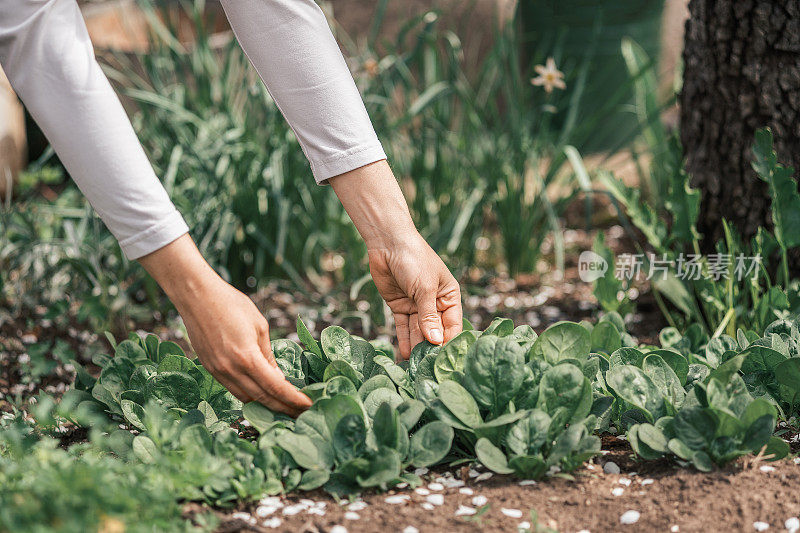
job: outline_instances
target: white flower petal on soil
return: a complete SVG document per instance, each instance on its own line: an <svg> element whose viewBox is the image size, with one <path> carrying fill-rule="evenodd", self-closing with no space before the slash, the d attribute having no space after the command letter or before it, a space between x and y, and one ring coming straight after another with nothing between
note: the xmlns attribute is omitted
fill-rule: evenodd
<svg viewBox="0 0 800 533"><path fill-rule="evenodd" d="M280 508L284 506L284 505L280 498L272 496L274 497L268 497L262 498L259 502L260 505L269 506L274 506Z"/></svg>
<svg viewBox="0 0 800 533"><path fill-rule="evenodd" d="M422 508L429 511L434 510L435 506L432 504L428 502L423 502L421 505Z"/></svg>
<svg viewBox="0 0 800 533"><path fill-rule="evenodd" d="M262 522L262 525L265 527L274 529L279 527L282 523L281 519L277 517L274 517L269 519Z"/></svg>
<svg viewBox="0 0 800 533"><path fill-rule="evenodd" d="M407 527L403 529L402 533L419 533L419 531L416 527L412 526L407 526Z"/></svg>
<svg viewBox="0 0 800 533"><path fill-rule="evenodd" d="M433 491L440 491L444 490L444 486L441 483L437 482L433 482L428 484L428 489L432 490Z"/></svg>
<svg viewBox="0 0 800 533"><path fill-rule="evenodd" d="M784 525L787 530L791 533L795 533L800 531L800 520L796 517L791 517L786 520Z"/></svg>
<svg viewBox="0 0 800 533"><path fill-rule="evenodd" d="M629 510L621 515L620 520L620 524L626 525L635 524L639 519L641 515L638 511L634 510Z"/></svg>
<svg viewBox="0 0 800 533"><path fill-rule="evenodd" d="M256 510L256 515L261 518L264 518L273 514L279 509L277 506L267 505L260 505Z"/></svg>
<svg viewBox="0 0 800 533"><path fill-rule="evenodd" d="M430 492L427 488L421 487L414 489L414 492L420 495L425 496L429 495L431 493Z"/></svg>
<svg viewBox="0 0 800 533"><path fill-rule="evenodd" d="M477 512L474 508L462 505L459 505L458 509L455 512L455 516L466 516L473 515Z"/></svg>
<svg viewBox="0 0 800 533"><path fill-rule="evenodd" d="M434 505L439 506L443 505L444 501L444 496L441 494L430 494L426 499L427 502Z"/></svg>
<svg viewBox="0 0 800 533"><path fill-rule="evenodd" d="M480 507L484 505L488 502L488 498L482 495L479 495L472 498L471 503L476 506Z"/></svg>
<svg viewBox="0 0 800 533"><path fill-rule="evenodd" d="M620 478L619 480L618 478L618 483L625 486L630 486L631 484L631 480L627 478Z"/></svg>
<svg viewBox="0 0 800 533"><path fill-rule="evenodd" d="M615 463L612 461L607 461L603 466L603 471L607 474L620 474L621 471L619 466Z"/></svg>
<svg viewBox="0 0 800 533"><path fill-rule="evenodd" d="M410 499L410 496L406 494L401 494L397 495L389 496L384 499L387 504L400 504L404 503Z"/></svg>
<svg viewBox="0 0 800 533"><path fill-rule="evenodd" d="M753 523L753 527L756 531L761 532L768 530L770 526L767 522L757 521Z"/></svg>
<svg viewBox="0 0 800 533"><path fill-rule="evenodd" d="M484 472L476 477L474 481L479 482L487 480L493 476L493 472Z"/></svg>
<svg viewBox="0 0 800 533"><path fill-rule="evenodd" d="M760 471L766 473L774 472L776 470L775 467L767 465L763 465L759 467L759 469Z"/></svg>
<svg viewBox="0 0 800 533"><path fill-rule="evenodd" d="M470 496L474 493L472 489L468 487L463 487L459 489L459 493L465 495Z"/></svg>
<svg viewBox="0 0 800 533"><path fill-rule="evenodd" d="M623 495L624 491L625 490L621 487L616 487L611 490L612 495L618 497Z"/></svg>
<svg viewBox="0 0 800 533"><path fill-rule="evenodd" d="M360 519L360 515L359 515L355 512L349 511L344 514L344 518L347 520L358 520Z"/></svg>
<svg viewBox="0 0 800 533"><path fill-rule="evenodd" d="M356 501L347 506L349 511L353 511L355 512L364 510L367 506L367 503L363 501Z"/></svg>
<svg viewBox="0 0 800 533"><path fill-rule="evenodd" d="M641 480L641 485L646 486L644 485L649 485L654 483L654 480L650 478L646 478L646 479Z"/></svg>
<svg viewBox="0 0 800 533"><path fill-rule="evenodd" d="M414 474L418 476L422 476L428 473L430 469L423 467L419 468L417 468L414 470Z"/></svg>
<svg viewBox="0 0 800 533"><path fill-rule="evenodd" d="M522 486L526 486L535 485L537 482L534 480L526 479L528 480L522 480L518 482L518 485Z"/></svg>
<svg viewBox="0 0 800 533"><path fill-rule="evenodd" d="M307 506L300 504L294 504L296 505L291 505L283 508L283 514L288 516L292 516L297 514L305 510Z"/></svg>
<svg viewBox="0 0 800 533"><path fill-rule="evenodd" d="M343 526L339 525L335 525L328 531L331 533L347 533L347 529Z"/></svg>
<svg viewBox="0 0 800 533"><path fill-rule="evenodd" d="M506 516L513 518L521 518L523 514L521 510L517 509L509 508L501 508L501 512Z"/></svg>

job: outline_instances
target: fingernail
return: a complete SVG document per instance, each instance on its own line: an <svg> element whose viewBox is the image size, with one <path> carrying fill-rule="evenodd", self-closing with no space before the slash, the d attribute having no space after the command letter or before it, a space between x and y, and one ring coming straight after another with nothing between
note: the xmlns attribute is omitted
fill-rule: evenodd
<svg viewBox="0 0 800 533"><path fill-rule="evenodd" d="M443 341L443 334L441 330L437 329L432 329L430 332L430 340L435 344L441 344Z"/></svg>

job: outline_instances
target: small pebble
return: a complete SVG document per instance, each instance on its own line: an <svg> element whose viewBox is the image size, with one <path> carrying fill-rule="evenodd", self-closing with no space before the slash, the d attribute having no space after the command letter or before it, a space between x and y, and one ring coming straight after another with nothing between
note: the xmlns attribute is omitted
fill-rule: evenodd
<svg viewBox="0 0 800 533"><path fill-rule="evenodd" d="M795 457L793 460L793 461L796 465L800 465L800 457Z"/></svg>
<svg viewBox="0 0 800 533"><path fill-rule="evenodd" d="M339 525L334 525L334 526L330 528L329 532L332 533L347 533L347 529L343 526Z"/></svg>
<svg viewBox="0 0 800 533"><path fill-rule="evenodd" d="M487 480L493 476L492 472L484 472L476 477L474 481L479 482L486 480Z"/></svg>
<svg viewBox="0 0 800 533"><path fill-rule="evenodd" d="M443 505L444 501L444 496L441 494L430 494L426 499L427 502L434 505L439 506Z"/></svg>
<svg viewBox="0 0 800 533"><path fill-rule="evenodd" d="M586 529L581 529L583 530L580 530L576 533L590 533L590 531Z"/></svg>
<svg viewBox="0 0 800 533"><path fill-rule="evenodd" d="M478 496L473 497L471 501L474 506L480 507L484 505L488 502L488 498L482 495L478 495Z"/></svg>
<svg viewBox="0 0 800 533"><path fill-rule="evenodd" d="M265 527L274 529L279 527L282 523L281 519L277 517L273 517L262 522L262 525Z"/></svg>
<svg viewBox="0 0 800 533"><path fill-rule="evenodd" d="M521 518L523 513L520 509L501 508L501 512L506 516L513 518Z"/></svg>
<svg viewBox="0 0 800 533"><path fill-rule="evenodd" d="M261 518L264 518L272 514L279 509L275 506L260 505L256 510L256 515Z"/></svg>
<svg viewBox="0 0 800 533"><path fill-rule="evenodd" d="M618 497L623 495L624 491L624 489L620 487L613 488L611 492L613 496L617 496Z"/></svg>
<svg viewBox="0 0 800 533"><path fill-rule="evenodd" d="M427 489L423 487L418 487L420 488L416 488L414 492L420 495L425 496L429 495L430 493L431 492Z"/></svg>
<svg viewBox="0 0 800 533"><path fill-rule="evenodd" d="M360 517L357 513L348 511L344 514L344 518L348 520L358 520L361 518Z"/></svg>
<svg viewBox="0 0 800 533"><path fill-rule="evenodd" d="M607 474L620 474L621 471L619 466L615 463L611 461L607 461L603 466L603 471Z"/></svg>
<svg viewBox="0 0 800 533"><path fill-rule="evenodd" d="M424 467L420 468L416 468L414 471L414 474L418 476L422 476L428 473L429 471L429 469Z"/></svg>
<svg viewBox="0 0 800 533"><path fill-rule="evenodd" d="M639 519L641 515L638 511L634 510L629 510L621 515L620 520L620 524L626 525L635 524Z"/></svg>
<svg viewBox="0 0 800 533"><path fill-rule="evenodd" d="M398 495L395 495L385 498L385 502L389 504L401 504L405 502L410 499L410 496L406 494L402 494Z"/></svg>
<svg viewBox="0 0 800 533"><path fill-rule="evenodd" d="M444 490L444 486L441 483L435 482L428 484L428 488L433 491L440 491Z"/></svg>
<svg viewBox="0 0 800 533"><path fill-rule="evenodd" d="M627 478L620 478L619 480L618 478L618 483L625 486L630 486L631 484L631 480Z"/></svg>
<svg viewBox="0 0 800 533"><path fill-rule="evenodd" d="M480 474L479 472L473 469L470 469L468 473L468 476L471 478L475 478L479 476ZM799 464L800 464L800 459L796 459L796 463Z"/></svg>
<svg viewBox="0 0 800 533"><path fill-rule="evenodd" d="M796 517L791 517L786 520L784 525L787 530L791 533L797 533L800 529L800 520Z"/></svg>
<svg viewBox="0 0 800 533"><path fill-rule="evenodd" d="M533 480L523 480L517 483L521 486L526 486L535 485L537 481Z"/></svg>
<svg viewBox="0 0 800 533"><path fill-rule="evenodd" d="M646 479L641 480L641 485L646 486L644 485L649 485L654 483L654 480L650 478L646 478Z"/></svg>
<svg viewBox="0 0 800 533"><path fill-rule="evenodd" d="M523 521L518 524L517 528L523 530L527 530L531 529L531 525L530 522L527 521Z"/></svg>
<svg viewBox="0 0 800 533"><path fill-rule="evenodd" d="M474 493L472 489L467 487L463 487L459 489L459 493L465 495L470 496Z"/></svg>
<svg viewBox="0 0 800 533"><path fill-rule="evenodd" d="M775 467L767 465L763 465L759 467L759 469L760 471L766 473L774 472L776 470Z"/></svg>
<svg viewBox="0 0 800 533"><path fill-rule="evenodd" d="M404 489L408 487L408 483L404 482L401 482L394 486L398 489Z"/></svg>
<svg viewBox="0 0 800 533"><path fill-rule="evenodd" d="M679 526L677 525L672 525L670 529L671 533L678 533L680 530Z"/></svg>
<svg viewBox="0 0 800 533"><path fill-rule="evenodd" d="M242 520L249 523L254 521L254 518L249 514L245 512L235 512L230 516L234 519Z"/></svg>
<svg viewBox="0 0 800 533"><path fill-rule="evenodd" d="M473 515L477 512L474 508L462 505L459 505L458 509L455 512L455 516L466 516Z"/></svg>
<svg viewBox="0 0 800 533"><path fill-rule="evenodd" d="M283 514L288 516L292 516L297 514L306 509L306 506L300 504L291 505L283 508Z"/></svg>
<svg viewBox="0 0 800 533"><path fill-rule="evenodd" d="M357 501L352 503L348 506L348 510L350 511L354 511L355 512L364 510L367 506L367 503L363 501Z"/></svg>
<svg viewBox="0 0 800 533"><path fill-rule="evenodd" d="M402 533L419 533L419 531L416 527L412 526L407 526L407 527L403 529Z"/></svg>
<svg viewBox="0 0 800 533"><path fill-rule="evenodd" d="M760 532L765 531L769 528L769 524L765 522L759 521L753 522L753 526L755 530Z"/></svg>
<svg viewBox="0 0 800 533"><path fill-rule="evenodd" d="M426 510L430 511L434 510L435 506L432 504L428 502L423 502L421 505L422 508Z"/></svg>

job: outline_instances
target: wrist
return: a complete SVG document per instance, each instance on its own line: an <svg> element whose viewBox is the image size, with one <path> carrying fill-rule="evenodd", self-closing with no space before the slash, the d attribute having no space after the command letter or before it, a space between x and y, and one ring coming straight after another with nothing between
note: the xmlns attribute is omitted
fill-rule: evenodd
<svg viewBox="0 0 800 533"><path fill-rule="evenodd" d="M383 160L332 178L328 180L369 249L389 248L419 236L400 188L387 162Z"/></svg>
<svg viewBox="0 0 800 533"><path fill-rule="evenodd" d="M156 281L179 311L190 306L192 302L203 301L198 296L208 291L222 280L204 259L192 240L187 234L158 250L139 259L140 263Z"/></svg>

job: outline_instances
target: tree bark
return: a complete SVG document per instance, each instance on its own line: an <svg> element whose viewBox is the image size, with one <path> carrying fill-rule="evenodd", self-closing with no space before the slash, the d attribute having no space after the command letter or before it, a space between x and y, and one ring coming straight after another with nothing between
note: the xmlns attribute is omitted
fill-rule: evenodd
<svg viewBox="0 0 800 533"><path fill-rule="evenodd" d="M800 168L800 2L796 0L691 0L685 34L683 91L680 98L681 118L680 130L689 173L693 176L693 184L702 190L701 216L697 226L708 249L722 237L722 217L732 223L747 240L755 234L759 226L771 227L767 185L757 177L751 167L754 131L767 125L773 129L779 162Z"/></svg>

